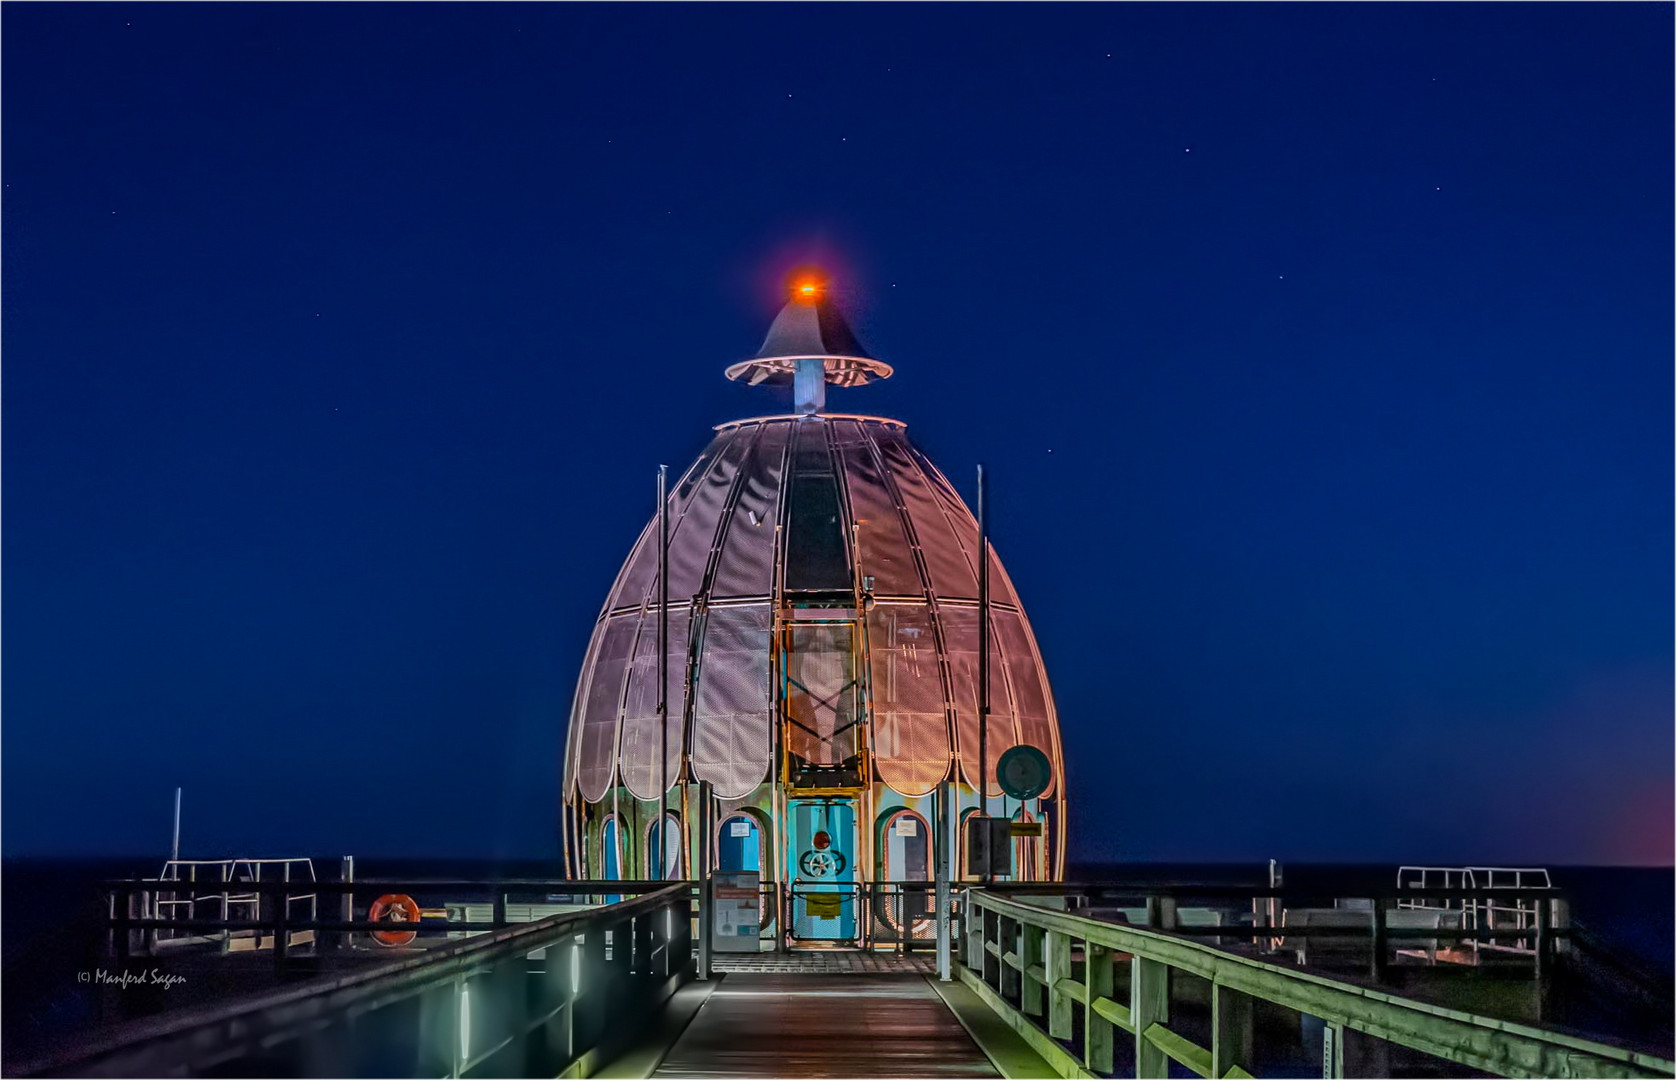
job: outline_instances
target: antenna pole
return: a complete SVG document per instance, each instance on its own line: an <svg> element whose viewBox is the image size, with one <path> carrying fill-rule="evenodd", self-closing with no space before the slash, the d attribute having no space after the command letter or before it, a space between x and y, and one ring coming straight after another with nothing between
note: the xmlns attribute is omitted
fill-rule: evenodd
<svg viewBox="0 0 1676 1080"><path fill-rule="evenodd" d="M182 788L177 786L175 794L174 809L173 837L171 851L171 861L178 861L179 853L182 797Z"/></svg>
<svg viewBox="0 0 1676 1080"><path fill-rule="evenodd" d="M977 467L978 491L978 525L979 533L978 556L978 601L978 648L979 776L981 807L981 817L989 817L987 732L990 709L989 685L989 571L987 519L987 486L984 466L980 463ZM985 880L992 880L989 866L993 864L993 853L986 867Z"/></svg>
<svg viewBox="0 0 1676 1080"><path fill-rule="evenodd" d="M658 475L659 560L658 567L659 595L658 618L658 687L657 710L660 726L659 807L657 820L658 878L669 878L669 869L665 865L669 846L667 834L668 824L666 818L668 783L668 690L667 678L668 656L668 622L667 617L668 595L668 549L669 541L667 507L667 465L660 465Z"/></svg>

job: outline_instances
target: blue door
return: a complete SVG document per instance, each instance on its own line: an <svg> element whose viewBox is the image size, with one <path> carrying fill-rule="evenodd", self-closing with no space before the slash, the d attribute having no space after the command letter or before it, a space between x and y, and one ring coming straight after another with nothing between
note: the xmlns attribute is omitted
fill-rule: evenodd
<svg viewBox="0 0 1676 1080"><path fill-rule="evenodd" d="M737 872L744 871L761 872L760 837L756 821L747 814L739 814L723 821L718 842L718 869L723 872Z"/></svg>
<svg viewBox="0 0 1676 1080"><path fill-rule="evenodd" d="M852 942L857 939L859 890L856 865L857 841L853 801L841 798L793 800L788 805L788 864L791 879L792 937L796 941Z"/></svg>

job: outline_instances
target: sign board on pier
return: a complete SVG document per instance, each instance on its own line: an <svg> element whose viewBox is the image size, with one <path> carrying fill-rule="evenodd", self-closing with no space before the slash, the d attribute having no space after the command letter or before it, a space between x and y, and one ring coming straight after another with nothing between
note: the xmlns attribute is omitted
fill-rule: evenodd
<svg viewBox="0 0 1676 1080"><path fill-rule="evenodd" d="M760 906L760 875L757 871L715 872L711 878L713 922L712 927L713 948L718 952L759 952Z"/></svg>

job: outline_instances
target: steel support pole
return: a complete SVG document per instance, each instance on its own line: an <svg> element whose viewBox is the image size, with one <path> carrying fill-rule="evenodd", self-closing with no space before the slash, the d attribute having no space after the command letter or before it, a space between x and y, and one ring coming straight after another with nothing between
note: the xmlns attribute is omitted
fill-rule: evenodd
<svg viewBox="0 0 1676 1080"><path fill-rule="evenodd" d="M978 779L981 818L989 817L987 735L990 708L989 687L989 630L990 614L987 515L987 486L984 466L980 463L977 467L977 514L979 535L978 554L978 668L979 760ZM986 845L988 852L983 880L987 883L992 882L995 856L992 830Z"/></svg>
<svg viewBox="0 0 1676 1080"><path fill-rule="evenodd" d="M946 782L937 791L934 835L939 841L934 847L936 932L936 962L939 981L949 982L952 978L950 890L955 848L954 823L958 818L950 807L954 784Z"/></svg>
<svg viewBox="0 0 1676 1080"><path fill-rule="evenodd" d="M354 918L354 899L353 890L346 890L339 899L339 916L342 922L352 922ZM340 872L340 881L351 885L355 880L354 857L347 855L342 857ZM338 948L345 949L352 947L353 934L345 933L338 936L337 940Z"/></svg>
<svg viewBox="0 0 1676 1080"><path fill-rule="evenodd" d="M656 821L657 853L657 877L664 880L671 876L666 865L668 848L666 813L668 785L668 691L667 686L668 644L668 550L669 540L667 506L667 466L660 464L658 475L659 560L658 567L659 593L658 626L658 682L657 713L660 725L659 802Z"/></svg>
<svg viewBox="0 0 1676 1080"><path fill-rule="evenodd" d="M701 781L699 787L699 846L700 872L698 881L700 901L699 908L699 945L698 978L705 981L711 978L713 913L712 878L710 853L713 824L711 820L712 790L709 781Z"/></svg>

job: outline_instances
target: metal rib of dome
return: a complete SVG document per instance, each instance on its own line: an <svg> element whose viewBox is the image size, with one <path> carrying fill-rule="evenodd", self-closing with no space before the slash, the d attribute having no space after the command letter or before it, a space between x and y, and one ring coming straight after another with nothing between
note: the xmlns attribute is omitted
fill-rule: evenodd
<svg viewBox="0 0 1676 1080"><path fill-rule="evenodd" d="M686 758L693 779L710 782L719 798L742 799L769 779L774 751L775 695L770 682L776 607L793 598L860 594L870 763L880 781L904 796L925 796L957 768L964 785L977 788L977 522L947 480L911 442L900 422L868 417L818 415L754 419L725 425L669 495L669 760L660 767L656 675L656 521L647 526L615 581L593 636L573 707L566 796L598 804L618 782L637 798L656 799L660 774L677 787ZM1009 579L991 548L990 764L1016 742L1040 748L1062 776L1057 719L1038 647ZM812 742L832 741L816 711Z"/></svg>

